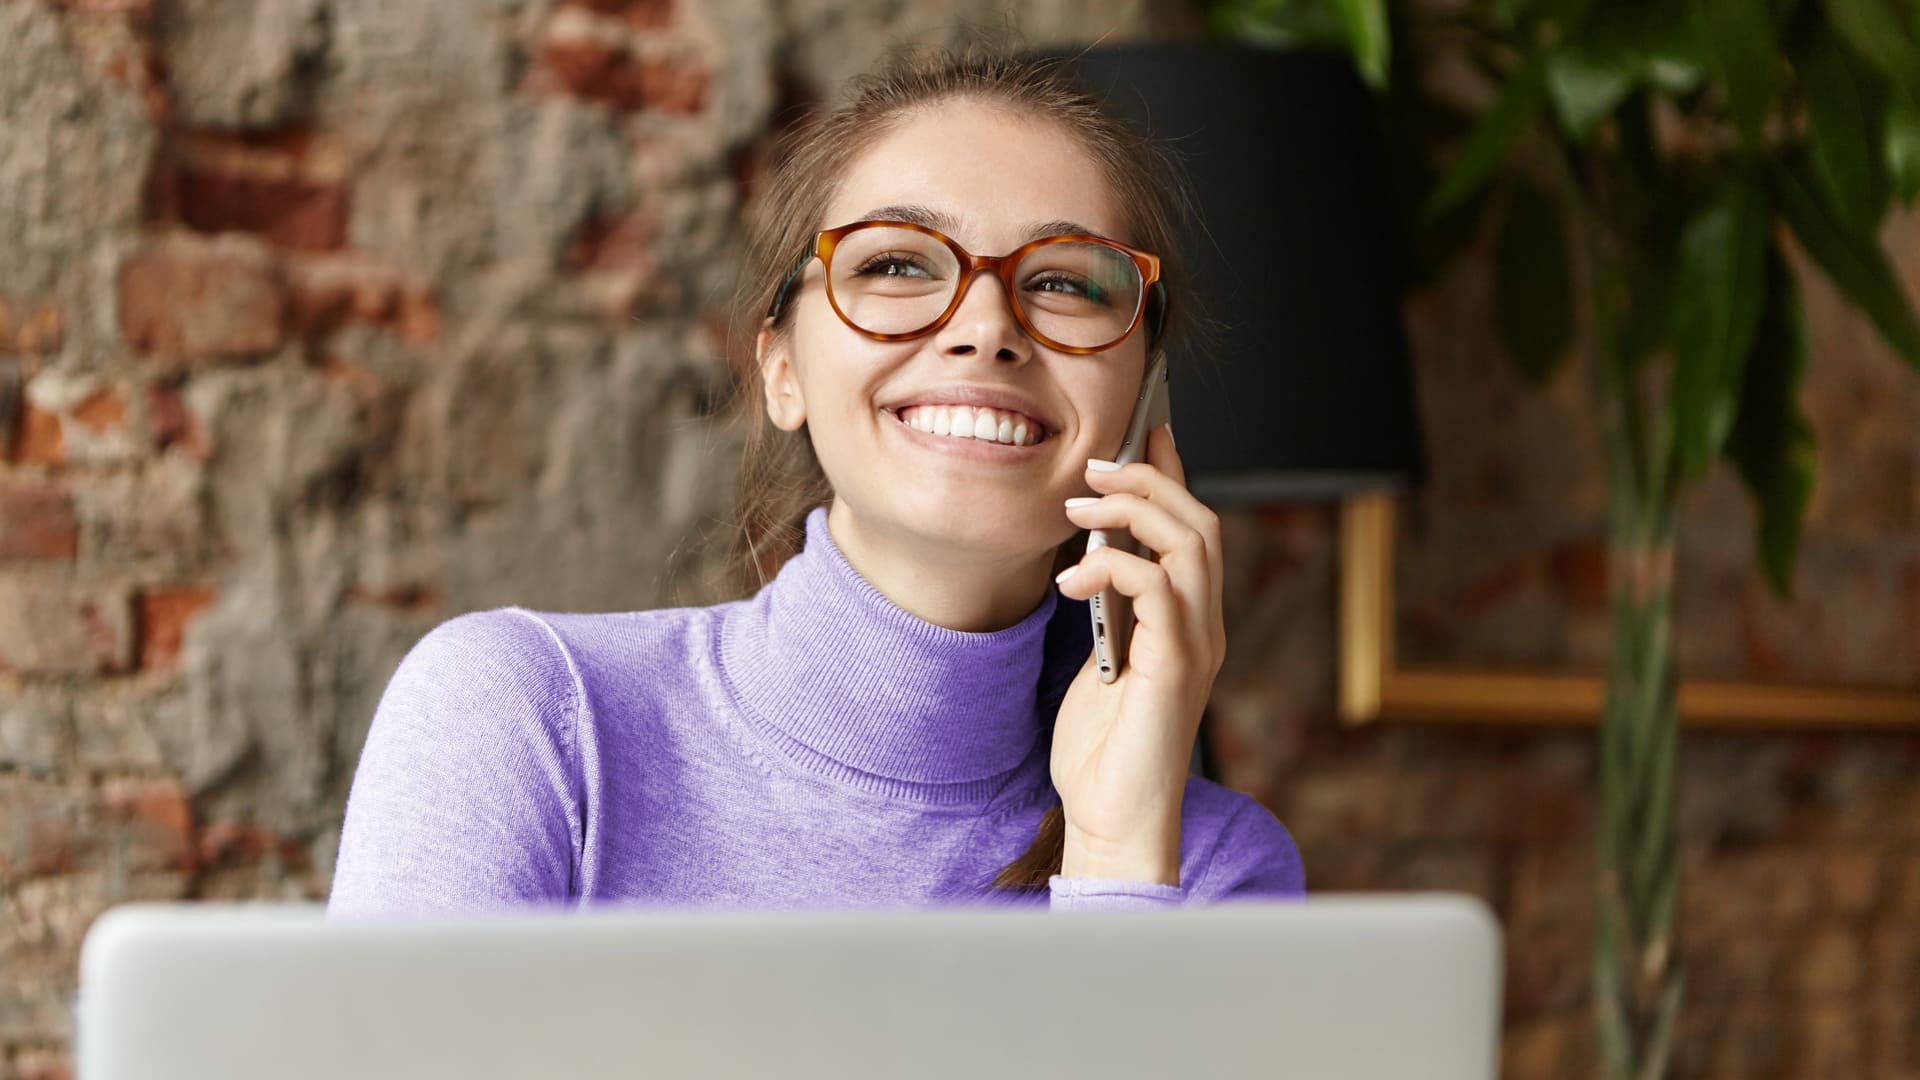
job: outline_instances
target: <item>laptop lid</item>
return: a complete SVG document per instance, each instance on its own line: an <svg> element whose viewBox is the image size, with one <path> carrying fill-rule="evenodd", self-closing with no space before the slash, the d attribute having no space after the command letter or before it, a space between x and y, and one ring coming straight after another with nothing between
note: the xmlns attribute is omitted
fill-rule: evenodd
<svg viewBox="0 0 1920 1080"><path fill-rule="evenodd" d="M80 1080L389 1077L608 1077L963 1078L1025 1074L1122 1078L1299 1076L1327 1080L1491 1080L1497 1069L1502 940L1498 924L1482 901L1458 893L1322 895L1157 912L1050 913L1044 910L730 911L602 909L328 923L318 903L129 903L106 911L90 928L82 947L75 1056Z"/></svg>

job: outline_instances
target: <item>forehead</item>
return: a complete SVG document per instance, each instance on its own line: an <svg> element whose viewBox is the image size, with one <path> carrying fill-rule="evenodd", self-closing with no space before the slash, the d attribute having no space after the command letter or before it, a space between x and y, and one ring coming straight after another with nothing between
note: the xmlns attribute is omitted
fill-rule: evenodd
<svg viewBox="0 0 1920 1080"><path fill-rule="evenodd" d="M1051 222L1074 222L1101 236L1131 243L1111 185L1099 165L1064 124L1039 116L1022 116L1005 107L953 98L910 113L852 160L820 224L832 227L865 217L881 207L920 205L950 218L955 230L948 234L965 246L982 254L1005 252L1032 238L1033 226Z"/></svg>

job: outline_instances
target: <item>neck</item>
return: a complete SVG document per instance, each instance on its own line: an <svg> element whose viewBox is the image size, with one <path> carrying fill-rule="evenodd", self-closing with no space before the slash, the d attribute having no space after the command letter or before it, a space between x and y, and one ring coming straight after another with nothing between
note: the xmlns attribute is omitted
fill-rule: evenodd
<svg viewBox="0 0 1920 1080"><path fill-rule="evenodd" d="M1016 623L988 632L961 631L923 620L894 603L846 559L827 526L826 506L808 512L805 544L754 597L723 607L715 659L742 715L775 750L798 766L823 777L891 797L950 806L979 806L993 797L1039 745L1060 693L1083 664L1091 646L1086 607L1050 591Z"/></svg>
<svg viewBox="0 0 1920 1080"><path fill-rule="evenodd" d="M940 627L967 632L992 632L1016 625L1050 596L1055 548L982 557L978 552L962 553L948 545L930 544L924 537L883 527L869 527L856 518L846 503L836 497L829 506L826 522L835 544L850 564L891 602L919 618Z"/></svg>

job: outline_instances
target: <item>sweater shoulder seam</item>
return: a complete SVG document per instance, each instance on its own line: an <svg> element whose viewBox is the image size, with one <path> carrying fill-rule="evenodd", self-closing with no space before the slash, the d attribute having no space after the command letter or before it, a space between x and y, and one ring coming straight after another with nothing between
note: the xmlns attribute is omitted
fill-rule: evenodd
<svg viewBox="0 0 1920 1080"><path fill-rule="evenodd" d="M573 655L553 625L533 611L520 606L513 606L506 609L531 621L544 630L567 670L572 686L573 700L569 718L567 743L569 775L578 813L584 816L585 808L579 801L585 783L579 745L581 723L588 709L587 697L582 676ZM576 877L585 851L577 849L574 871ZM576 843L583 842L581 838L576 838Z"/></svg>

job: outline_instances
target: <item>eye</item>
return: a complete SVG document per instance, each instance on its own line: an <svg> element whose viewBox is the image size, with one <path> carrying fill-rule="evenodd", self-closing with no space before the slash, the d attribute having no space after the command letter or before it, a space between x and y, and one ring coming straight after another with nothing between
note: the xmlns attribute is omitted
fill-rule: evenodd
<svg viewBox="0 0 1920 1080"><path fill-rule="evenodd" d="M907 276L929 278L933 276L921 259L909 254L885 252L869 258L855 270L855 274L861 276Z"/></svg>
<svg viewBox="0 0 1920 1080"><path fill-rule="evenodd" d="M1105 290L1084 278L1056 271L1030 279L1026 287L1028 291L1058 293L1066 296L1083 297L1095 303L1107 303L1108 296Z"/></svg>

